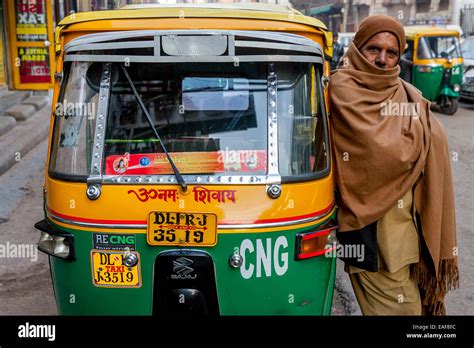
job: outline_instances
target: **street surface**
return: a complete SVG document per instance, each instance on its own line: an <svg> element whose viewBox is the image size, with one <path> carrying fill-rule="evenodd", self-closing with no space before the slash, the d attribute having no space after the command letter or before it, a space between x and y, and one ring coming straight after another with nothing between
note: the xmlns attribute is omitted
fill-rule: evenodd
<svg viewBox="0 0 474 348"><path fill-rule="evenodd" d="M449 293L446 300L448 315L474 315L474 254L471 249L474 245L473 221L474 193L473 175L474 167L474 105L462 104L455 116L437 115L445 126L453 159L452 163L455 185L460 273L460 289ZM45 140L25 156L14 166L0 178L1 197L0 202L0 245L15 244L23 244L32 248L38 240L39 232L34 229L33 224L43 218L42 201L42 188L45 169L44 162L46 157L47 141ZM0 315L57 315L47 258L43 253L39 252L28 257L19 258L12 255L0 259ZM360 311L353 295L349 279L342 269L342 263L339 263L333 310L333 315L359 315Z"/></svg>

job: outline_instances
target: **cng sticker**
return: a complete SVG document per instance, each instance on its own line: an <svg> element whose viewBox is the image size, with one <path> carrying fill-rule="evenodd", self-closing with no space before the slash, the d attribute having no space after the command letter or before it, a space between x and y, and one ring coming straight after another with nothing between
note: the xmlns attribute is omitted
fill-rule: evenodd
<svg viewBox="0 0 474 348"><path fill-rule="evenodd" d="M93 249L100 250L135 250L135 234L111 234L97 233L93 233Z"/></svg>
<svg viewBox="0 0 474 348"><path fill-rule="evenodd" d="M254 243L249 239L244 239L241 243L239 252L243 259L243 263L239 270L244 279L249 279L253 277L260 278L263 276L270 277L274 274L281 276L287 272L288 268L288 242L285 236L280 236L273 242L272 238L260 239L256 239Z"/></svg>

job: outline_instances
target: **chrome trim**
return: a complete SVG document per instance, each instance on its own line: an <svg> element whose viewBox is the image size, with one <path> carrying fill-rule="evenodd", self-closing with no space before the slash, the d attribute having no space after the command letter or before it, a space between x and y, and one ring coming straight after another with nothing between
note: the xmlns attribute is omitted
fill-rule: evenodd
<svg viewBox="0 0 474 348"><path fill-rule="evenodd" d="M225 185L232 184L262 185L267 183L268 179L266 175L195 175L182 175L187 184ZM176 183L175 175L128 175L124 176L118 175L107 175L102 177L103 178L102 182L109 184L156 184L172 184Z"/></svg>
<svg viewBox="0 0 474 348"><path fill-rule="evenodd" d="M274 49L294 51L314 53L315 54L319 54L320 52L317 47L311 46L296 45L292 44L272 43L267 42L255 41L235 40L235 47L259 48L260 49Z"/></svg>
<svg viewBox="0 0 474 348"><path fill-rule="evenodd" d="M104 63L101 78L99 96L98 106L96 115L95 130L93 142L94 143L93 148L94 148L91 162L90 177L102 176L102 164L105 135L110 94L110 90L112 75L111 63Z"/></svg>
<svg viewBox="0 0 474 348"><path fill-rule="evenodd" d="M154 47L155 41L136 41L134 42L119 42L101 43L97 43L81 44L75 45L69 48L69 52L88 50L105 50L118 49L141 48L147 48Z"/></svg>
<svg viewBox="0 0 474 348"><path fill-rule="evenodd" d="M243 229L259 229L277 227L282 227L298 225L302 224L316 221L321 219L329 215L333 212L335 208L335 204L332 204L332 207L326 212L313 217L306 218L292 221L268 223L256 224L232 224L218 225L218 230ZM46 213L48 217L58 221L64 223L77 226L93 228L125 229L147 229L147 224L101 224L81 222L67 219L61 218L49 212Z"/></svg>
<svg viewBox="0 0 474 348"><path fill-rule="evenodd" d="M124 62L126 58L129 62L140 63L220 63L233 62L236 58L241 62L293 62L314 63L323 64L323 58L307 55L308 56L291 55L287 56L283 55L248 55L242 56L240 55L232 56L152 56L115 55L67 55L63 62L74 61L101 62Z"/></svg>
<svg viewBox="0 0 474 348"><path fill-rule="evenodd" d="M300 35L277 32L261 31L217 30L144 30L142 31L134 31L110 32L86 35L73 40L65 45L65 54L64 61L91 61L122 62L126 57L128 62L150 62L161 63L172 62L176 63L183 62L231 62L236 60L243 61L271 61L324 63L324 56L321 46L317 43ZM224 39L228 48L219 55L174 55L160 56L160 50L164 44L163 40L181 37L185 38L214 36ZM87 51L117 49L131 49L143 47L153 47L153 54L147 55L116 55L88 54L81 54L81 51ZM262 55L236 55L235 50L239 47L251 48L255 50L264 49L282 50L299 53L311 53L311 55L294 55L290 56L274 54ZM137 41L137 38L149 38L149 40ZM122 41L128 39L134 41Z"/></svg>
<svg viewBox="0 0 474 348"><path fill-rule="evenodd" d="M112 31L110 32L85 35L72 40L65 45L64 52L66 53L75 46L85 44L97 43L127 38L131 39L141 37L153 37L167 35L215 35L238 36L261 39L277 41L306 46L318 47L321 57L323 52L320 45L312 40L300 35L288 33L264 31L226 30L134 30L130 31ZM128 41L132 43L137 41ZM123 42L125 45L127 42Z"/></svg>
<svg viewBox="0 0 474 348"><path fill-rule="evenodd" d="M271 62L268 66L267 89L267 115L268 119L267 126L267 141L268 139L267 148L267 171L268 177L277 178L275 179L281 181L278 165L278 121L277 98L278 80L275 71L275 65ZM276 183L273 180L272 183Z"/></svg>
<svg viewBox="0 0 474 348"><path fill-rule="evenodd" d="M235 35L228 35L228 54L231 56L235 56Z"/></svg>
<svg viewBox="0 0 474 348"><path fill-rule="evenodd" d="M154 56L161 56L161 41L159 36L155 36L154 39L154 46L153 44L154 50Z"/></svg>

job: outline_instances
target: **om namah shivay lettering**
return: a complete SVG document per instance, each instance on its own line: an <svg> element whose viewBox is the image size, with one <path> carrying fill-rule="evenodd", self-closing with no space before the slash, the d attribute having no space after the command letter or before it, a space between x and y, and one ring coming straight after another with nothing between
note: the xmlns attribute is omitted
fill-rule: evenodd
<svg viewBox="0 0 474 348"><path fill-rule="evenodd" d="M235 204L236 200L235 194L236 190L222 190L208 189L202 186L195 186L193 189L193 197L195 202L206 204L215 201L221 203L231 202ZM137 190L129 190L127 194L134 194L139 201L146 202L149 200L160 200L166 202L170 201L175 202L179 199L179 193L177 189L151 189L141 188Z"/></svg>

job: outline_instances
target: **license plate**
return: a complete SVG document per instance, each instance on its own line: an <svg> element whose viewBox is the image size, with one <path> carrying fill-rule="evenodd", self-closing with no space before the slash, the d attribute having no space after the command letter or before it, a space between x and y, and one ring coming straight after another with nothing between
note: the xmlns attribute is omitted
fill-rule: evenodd
<svg viewBox="0 0 474 348"><path fill-rule="evenodd" d="M217 215L210 213L197 213L175 212L164 212L157 211L149 213L148 220L147 241L149 245L170 246L176 245L185 246L214 246L217 242Z"/></svg>
<svg viewBox="0 0 474 348"><path fill-rule="evenodd" d="M141 287L140 258L138 252L134 251L103 251L93 250L91 253L91 260L93 276L93 284L98 287ZM138 261L137 265L130 267L123 265L123 258L126 252L135 253L138 257Z"/></svg>

